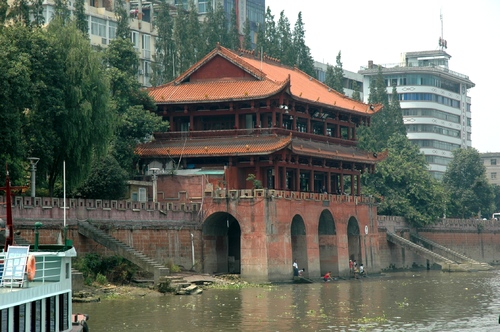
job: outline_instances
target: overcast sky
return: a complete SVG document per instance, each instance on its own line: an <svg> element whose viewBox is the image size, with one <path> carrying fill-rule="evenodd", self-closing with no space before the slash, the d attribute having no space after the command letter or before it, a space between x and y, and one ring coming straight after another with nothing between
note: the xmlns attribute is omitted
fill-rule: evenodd
<svg viewBox="0 0 500 332"><path fill-rule="evenodd" d="M338 50L342 52L343 69L356 72L370 60L380 64L398 63L403 52L434 50L439 48L438 42L441 35L441 12L443 19L443 34L448 46L446 52L452 56L449 65L450 70L467 75L476 86L469 90L472 106L472 146L482 152L500 152L500 61L500 0L423 0L416 2L397 0L359 0L355 1L323 0L266 0L266 7L270 7L276 22L282 9L290 21L292 30L300 10L306 31L306 43L310 48L314 60L334 64Z"/></svg>

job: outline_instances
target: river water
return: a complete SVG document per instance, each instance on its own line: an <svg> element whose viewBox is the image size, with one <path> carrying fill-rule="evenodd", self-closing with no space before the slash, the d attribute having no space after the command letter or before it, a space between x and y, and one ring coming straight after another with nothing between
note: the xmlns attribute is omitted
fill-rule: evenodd
<svg viewBox="0 0 500 332"><path fill-rule="evenodd" d="M90 314L89 325L91 331L200 331L204 332L227 331L271 331L436 331L500 331L499 317L500 313L500 271L495 270L490 272L464 273L448 273L437 271L397 272L353 280L342 280L325 283L320 281L312 284L286 284L238 289L207 289L200 295L149 297L131 299L117 298L104 300L99 303L73 304L73 311Z"/></svg>

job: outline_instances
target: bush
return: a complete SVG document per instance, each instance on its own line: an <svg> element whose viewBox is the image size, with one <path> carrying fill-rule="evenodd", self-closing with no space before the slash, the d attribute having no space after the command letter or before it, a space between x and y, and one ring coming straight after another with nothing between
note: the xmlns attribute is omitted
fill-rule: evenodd
<svg viewBox="0 0 500 332"><path fill-rule="evenodd" d="M98 254L90 253L83 257L75 260L73 267L83 273L85 284L89 285L94 281L100 283L105 279L104 283L110 282L123 284L131 281L138 268L137 266L120 256L112 256L104 257Z"/></svg>

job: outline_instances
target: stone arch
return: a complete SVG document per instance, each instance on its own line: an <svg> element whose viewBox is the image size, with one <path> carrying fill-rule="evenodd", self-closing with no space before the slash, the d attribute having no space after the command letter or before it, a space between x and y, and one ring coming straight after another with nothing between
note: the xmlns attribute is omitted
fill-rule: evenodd
<svg viewBox="0 0 500 332"><path fill-rule="evenodd" d="M209 216L202 225L203 251L204 256L203 269L204 273L240 273L241 269L241 229L238 221L231 214L224 212L216 212Z"/></svg>
<svg viewBox="0 0 500 332"><path fill-rule="evenodd" d="M357 261L358 265L360 264L362 259L361 250L361 240L359 224L355 217L350 217L348 223L347 229L348 245L349 259Z"/></svg>
<svg viewBox="0 0 500 332"><path fill-rule="evenodd" d="M293 260L297 259L299 269L306 268L306 274L309 270L308 265L306 230L304 221L301 216L297 214L292 218L291 231L291 236L292 254ZM290 264L290 271L292 271L292 266L291 268L292 261Z"/></svg>
<svg viewBox="0 0 500 332"><path fill-rule="evenodd" d="M331 271L333 275L339 275L339 269L338 254L336 230L334 219L332 213L326 209L322 211L319 219L318 228L319 258L320 256L320 272L323 276L326 272Z"/></svg>

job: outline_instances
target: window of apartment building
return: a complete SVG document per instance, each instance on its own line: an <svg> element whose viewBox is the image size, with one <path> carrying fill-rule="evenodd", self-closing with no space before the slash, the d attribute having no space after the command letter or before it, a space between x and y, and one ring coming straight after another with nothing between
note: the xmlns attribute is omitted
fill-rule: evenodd
<svg viewBox="0 0 500 332"><path fill-rule="evenodd" d="M151 63L152 62L146 61L144 61L143 66L144 77L144 81L143 82L144 86L151 86L150 80L152 72Z"/></svg>
<svg viewBox="0 0 500 332"><path fill-rule="evenodd" d="M497 165L497 160L495 159L491 159L490 162L491 165Z"/></svg>
<svg viewBox="0 0 500 332"><path fill-rule="evenodd" d="M132 31L131 34L131 40L134 46L134 49L137 51L139 51L140 42L139 39L139 33L135 31Z"/></svg>
<svg viewBox="0 0 500 332"><path fill-rule="evenodd" d="M183 7L182 8L182 9L187 10L188 10L188 0L175 0L175 4L177 8Z"/></svg>
<svg viewBox="0 0 500 332"><path fill-rule="evenodd" d="M491 175L491 179L493 180L497 178L497 173L496 172L492 172Z"/></svg>
<svg viewBox="0 0 500 332"><path fill-rule="evenodd" d="M198 0L198 13L203 14L203 13L207 13L209 8L208 9L209 4L209 0Z"/></svg>
<svg viewBox="0 0 500 332"><path fill-rule="evenodd" d="M151 36L146 34L143 34L142 37L142 54L143 58L148 59L152 58L151 57L151 49L150 44Z"/></svg>
<svg viewBox="0 0 500 332"><path fill-rule="evenodd" d="M100 36L104 38L106 38L107 37L106 32L106 20L92 16L91 17L91 34L94 35Z"/></svg>
<svg viewBox="0 0 500 332"><path fill-rule="evenodd" d="M111 39L109 40L116 39L117 23L118 22L114 22L110 21L108 23L109 28L108 29L109 33L108 34L108 38Z"/></svg>

